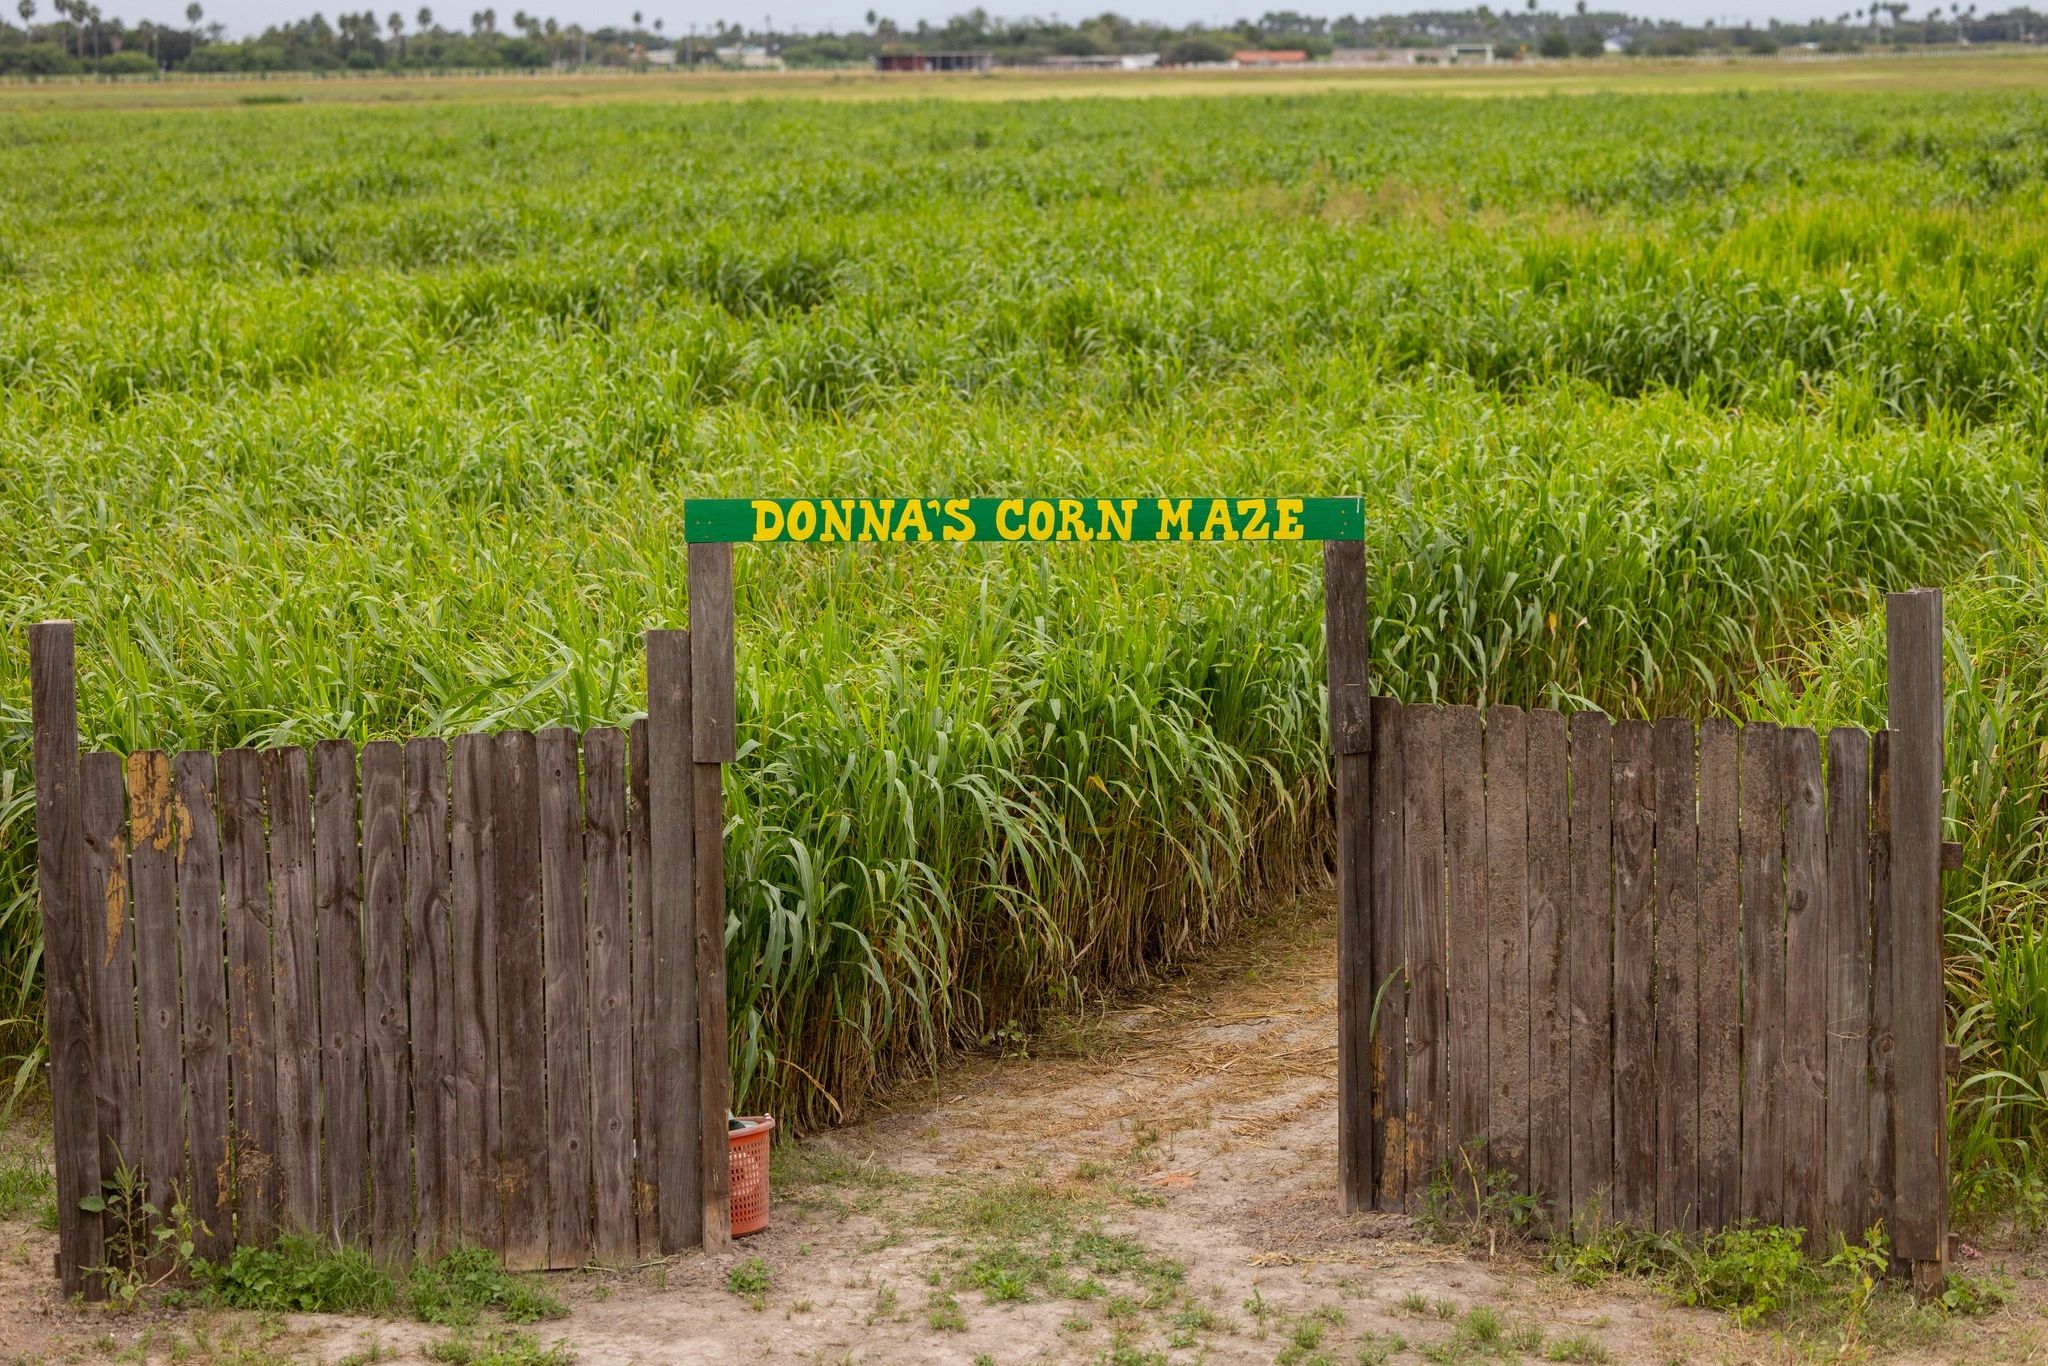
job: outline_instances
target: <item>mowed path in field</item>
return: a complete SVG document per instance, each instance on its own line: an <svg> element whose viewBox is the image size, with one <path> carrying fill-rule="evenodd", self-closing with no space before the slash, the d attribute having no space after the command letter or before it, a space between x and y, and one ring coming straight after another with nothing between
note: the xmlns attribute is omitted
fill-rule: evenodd
<svg viewBox="0 0 2048 1366"><path fill-rule="evenodd" d="M662 1266L550 1276L570 1315L528 1330L589 1366L637 1362L1341 1362L1391 1360L1785 1361L1809 1355L1770 1330L1740 1332L1722 1315L1682 1308L1623 1281L1582 1290L1511 1250L1494 1257L1424 1242L1406 1217L1339 1215L1335 1185L1334 922L1326 904L1274 916L1136 1002L1074 1019L1026 1057L972 1059L896 1096L865 1121L784 1150L771 1229L716 1257L686 1255ZM1 1228L0 1359L419 1361L448 1332L405 1320L306 1316L275 1320L199 1311L125 1316L52 1304L48 1236L18 1225ZM2042 1297L2021 1264L2015 1305L1888 1360L2038 1360ZM1499 1350L1476 1352L1473 1325L1489 1319Z"/></svg>
<svg viewBox="0 0 2048 1366"><path fill-rule="evenodd" d="M842 100L948 99L976 100L1213 95L1298 95L1331 91L1487 96L1612 93L1680 94L1738 90L1973 91L2048 89L2048 53L1995 48L1980 52L1824 57L1569 60L1452 68L1309 67L1277 70L1160 70L1124 73L1053 73L1007 69L986 75L880 74L857 70L668 74L630 72L316 77L288 73L264 78L183 78L164 81L0 81L0 109L163 108L288 103L536 102L570 104L613 101L693 102L792 98Z"/></svg>

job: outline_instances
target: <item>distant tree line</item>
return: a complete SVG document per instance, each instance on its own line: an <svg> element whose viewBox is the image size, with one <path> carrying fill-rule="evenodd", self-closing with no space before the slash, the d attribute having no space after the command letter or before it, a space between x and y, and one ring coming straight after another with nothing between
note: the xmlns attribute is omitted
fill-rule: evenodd
<svg viewBox="0 0 2048 1366"><path fill-rule="evenodd" d="M721 22L678 36L634 13L630 26L587 27L517 10L503 19L493 7L470 12L465 23L423 5L412 12L320 14L237 39L206 20L202 3L189 3L183 27L108 17L91 0L14 0L18 25L0 22L0 75L147 74L156 72L519 69L715 64L750 46L793 67L864 66L884 52L989 50L999 64L1032 64L1052 58L1155 52L1172 64L1222 61L1241 49L1299 49L1318 59L1341 47L1432 47L1450 43L1487 42L1502 56L1591 57L1615 50L1646 57L1720 52L1766 54L1794 44L1843 53L1867 47L2039 42L2048 31L2048 17L2025 7L1980 16L1977 4L1937 3L1920 10L1898 0L1869 3L1827 19L1739 27L1693 26L1589 9L1585 0L1566 13L1526 0L1520 6L1334 19L1281 10L1226 26L1153 24L1108 13L1075 22L996 18L978 7L938 24L903 26L871 9L862 28L848 32L795 32Z"/></svg>

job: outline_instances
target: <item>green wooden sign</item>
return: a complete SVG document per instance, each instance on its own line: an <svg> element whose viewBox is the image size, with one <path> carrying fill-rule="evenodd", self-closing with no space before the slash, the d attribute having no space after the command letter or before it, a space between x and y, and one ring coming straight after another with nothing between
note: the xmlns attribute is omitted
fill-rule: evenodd
<svg viewBox="0 0 2048 1366"><path fill-rule="evenodd" d="M1362 500L1356 497L1294 498L1149 498L951 498L689 499L685 505L685 539L690 542L817 543L1005 541L1009 542L1354 541L1363 539Z"/></svg>

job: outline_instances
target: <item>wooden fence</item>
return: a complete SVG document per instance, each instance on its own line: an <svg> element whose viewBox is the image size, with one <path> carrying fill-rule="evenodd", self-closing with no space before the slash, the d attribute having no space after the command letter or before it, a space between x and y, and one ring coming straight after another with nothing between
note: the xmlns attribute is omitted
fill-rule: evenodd
<svg viewBox="0 0 2048 1366"><path fill-rule="evenodd" d="M648 716L631 727L531 732L219 752L77 753L71 625L49 622L31 631L38 827L59 1187L60 1272L67 1291L104 1292L92 1269L119 1257L117 1223L80 1207L125 1162L161 1209L181 1199L206 1226L198 1251L209 1258L294 1228L361 1243L394 1261L466 1240L497 1249L514 1268L566 1267L655 1256L727 1237L727 1090L721 765L732 757L730 558L692 553L696 630L648 633Z"/></svg>
<svg viewBox="0 0 2048 1366"><path fill-rule="evenodd" d="M1925 592L1892 598L1890 730L1829 732L1712 720L1611 721L1602 714L1372 702L1362 727L1344 843L1346 954L1364 959L1347 987L1345 1037L1365 1060L1345 1089L1346 1199L1355 1208L1412 1209L1434 1176L1499 1170L1544 1200L1560 1227L1589 1218L1692 1231L1751 1219L1856 1235L1883 1218L1902 1259L1937 1277L1947 1246L1939 883L1941 728L1939 595Z"/></svg>

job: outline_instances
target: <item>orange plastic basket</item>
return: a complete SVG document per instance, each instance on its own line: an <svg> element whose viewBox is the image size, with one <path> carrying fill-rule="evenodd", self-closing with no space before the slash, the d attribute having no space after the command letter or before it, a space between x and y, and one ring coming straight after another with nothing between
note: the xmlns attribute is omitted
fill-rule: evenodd
<svg viewBox="0 0 2048 1366"><path fill-rule="evenodd" d="M771 1138L776 1124L771 1115L732 1118L729 1122L730 1204L731 1235L739 1237L765 1230L768 1223L770 1196L769 1158Z"/></svg>

